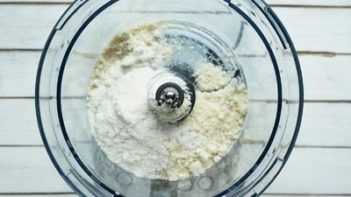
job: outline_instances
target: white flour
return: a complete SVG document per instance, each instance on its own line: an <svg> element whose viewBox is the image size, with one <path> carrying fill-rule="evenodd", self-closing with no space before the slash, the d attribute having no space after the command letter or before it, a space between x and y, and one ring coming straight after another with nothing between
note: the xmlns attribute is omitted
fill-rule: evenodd
<svg viewBox="0 0 351 197"><path fill-rule="evenodd" d="M239 136L246 112L247 96L245 86L228 76L221 68L209 63L204 65L195 73L196 81L196 102L192 112L183 120L178 123L170 124L162 122L150 108L148 101L148 90L147 85L151 78L157 73L157 69L169 63L172 51L160 37L161 33L153 25L141 27L115 37L103 54L94 71L89 94L88 112L92 133L101 149L105 152L109 159L124 169L140 177L156 179L176 180L194 175L198 175L204 172L228 153Z"/></svg>

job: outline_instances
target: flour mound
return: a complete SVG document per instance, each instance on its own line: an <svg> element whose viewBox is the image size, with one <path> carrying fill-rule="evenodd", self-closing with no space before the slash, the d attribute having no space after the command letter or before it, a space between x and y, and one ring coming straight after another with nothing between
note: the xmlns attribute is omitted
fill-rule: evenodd
<svg viewBox="0 0 351 197"><path fill-rule="evenodd" d="M172 55L172 48L167 44L161 30L154 24L139 27L128 32L116 35L99 59L93 73L89 91L88 114L92 133L97 143L111 161L128 171L139 177L154 179L177 180L191 176L196 176L203 173L228 153L239 137L247 109L247 93L245 85L230 76L219 67L210 63L205 63L194 72L196 97L196 101L192 111L184 120L173 124L168 124L163 121L152 111L148 102L148 82L157 74L159 69L170 63Z"/></svg>

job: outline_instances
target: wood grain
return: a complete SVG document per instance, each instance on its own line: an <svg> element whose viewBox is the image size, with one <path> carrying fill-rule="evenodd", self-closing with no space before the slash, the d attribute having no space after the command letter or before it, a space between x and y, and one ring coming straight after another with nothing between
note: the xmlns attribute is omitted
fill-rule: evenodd
<svg viewBox="0 0 351 197"><path fill-rule="evenodd" d="M35 192L67 192L71 191L70 189L61 178L56 171L54 167L51 163L43 147L39 147L25 148L21 147L11 148L6 148L2 147L4 148L0 148L0 158L7 158L0 160L0 171L1 176L0 183L0 193L8 193L12 192L17 193L24 192L28 193Z"/></svg>
<svg viewBox="0 0 351 197"><path fill-rule="evenodd" d="M320 56L300 56L301 66L304 80L305 96L305 100L328 100L347 101L351 99L351 81L348 72L351 68L350 66L351 60L351 56L336 56L332 57Z"/></svg>
<svg viewBox="0 0 351 197"><path fill-rule="evenodd" d="M49 34L52 28L60 16L64 11L67 7L67 5L50 6L24 5L0 5L0 23L2 26L0 33L0 48L7 48L11 49L22 48L43 48L45 41Z"/></svg>
<svg viewBox="0 0 351 197"><path fill-rule="evenodd" d="M37 69L40 55L40 52L0 52L0 97L29 97L27 96L34 97L34 89L36 74Z"/></svg>
<svg viewBox="0 0 351 197"><path fill-rule="evenodd" d="M317 148L307 149L296 148L288 162L280 174L267 191L268 193L272 193L317 194L330 194L351 195L351 184L350 180L351 172L351 161L348 156L351 154L351 149L321 149Z"/></svg>
<svg viewBox="0 0 351 197"><path fill-rule="evenodd" d="M35 112L34 101L33 99L0 99L0 118L1 122L0 127L0 146L21 145L21 146L26 145L42 145L40 135L38 129Z"/></svg>
<svg viewBox="0 0 351 197"><path fill-rule="evenodd" d="M300 131L297 142L297 146L314 146L318 147L323 146L346 147L351 147L350 116L344 115L351 113L351 103L306 103L305 105L304 114L302 122Z"/></svg>
<svg viewBox="0 0 351 197"><path fill-rule="evenodd" d="M274 8L277 14L280 18L287 29L298 51L325 51L339 53L351 53L351 20L344 20L347 18L351 18L351 8L340 9L334 8L329 9L317 8L312 9L302 8ZM315 16L317 17L310 17Z"/></svg>
<svg viewBox="0 0 351 197"><path fill-rule="evenodd" d="M320 8L313 9L303 8L290 8L278 7L280 8L273 8L286 26L294 41L299 51L328 51L336 53L351 53L351 20L344 20L351 17L351 9L329 9L326 11ZM67 7L67 5L52 5L50 6L38 4L30 5L16 5L6 4L0 6L0 24L2 24L2 31L0 31L0 48L7 49L39 49L43 48L45 41L48 36L51 29L60 16ZM311 16L319 16L317 17L309 17Z"/></svg>

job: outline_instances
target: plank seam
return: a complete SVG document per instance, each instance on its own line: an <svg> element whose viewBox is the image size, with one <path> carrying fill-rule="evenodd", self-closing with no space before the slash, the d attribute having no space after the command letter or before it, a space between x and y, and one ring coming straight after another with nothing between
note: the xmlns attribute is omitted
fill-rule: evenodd
<svg viewBox="0 0 351 197"><path fill-rule="evenodd" d="M327 57L344 56L351 56L351 52L340 52L322 51L312 51L298 50L297 52L299 56L320 56ZM42 52L42 49L38 48L0 48L0 53L13 52Z"/></svg>
<svg viewBox="0 0 351 197"><path fill-rule="evenodd" d="M45 146L41 144L22 144L18 145L14 144L9 144L1 145L0 143L0 148L40 148Z"/></svg>
<svg viewBox="0 0 351 197"><path fill-rule="evenodd" d="M324 99L318 100L311 99L307 99L303 102L306 103L320 103L320 104L324 103L333 104L351 104L351 100L322 100ZM33 100L36 98L33 96L0 96L0 100ZM66 97L64 98L75 99L82 99L85 97L81 97L81 96L79 97ZM48 97L43 99L53 99ZM274 102L272 101L263 101L266 102Z"/></svg>
<svg viewBox="0 0 351 197"><path fill-rule="evenodd" d="M320 56L327 57L344 56L351 56L351 53L345 52L338 53L338 52L322 51L307 51L301 50L296 52L299 54L297 55L302 56L308 55L311 56Z"/></svg>
<svg viewBox="0 0 351 197"><path fill-rule="evenodd" d="M299 148L314 149L351 149L351 146L338 146L334 145L336 146L322 145L295 145L294 148Z"/></svg>
<svg viewBox="0 0 351 197"><path fill-rule="evenodd" d="M0 52L42 52L42 49L30 48L0 48Z"/></svg>

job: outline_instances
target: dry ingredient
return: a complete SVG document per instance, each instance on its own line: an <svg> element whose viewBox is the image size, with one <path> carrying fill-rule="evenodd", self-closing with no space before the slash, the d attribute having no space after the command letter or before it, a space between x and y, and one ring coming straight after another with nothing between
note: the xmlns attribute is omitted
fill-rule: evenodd
<svg viewBox="0 0 351 197"><path fill-rule="evenodd" d="M171 62L172 50L165 40L162 34L162 29L157 28L157 24L152 24L139 27L123 33L116 35L104 52L95 67L89 91L88 113L92 133L98 144L110 160L126 170L139 177L154 179L176 180L203 173L227 154L240 135L247 107L247 94L245 86L236 79L229 76L221 67L206 63L198 67L194 74L196 87L196 102L192 111L185 120L172 124L168 124L161 121L150 108L148 101L148 82L157 74L159 69Z"/></svg>

